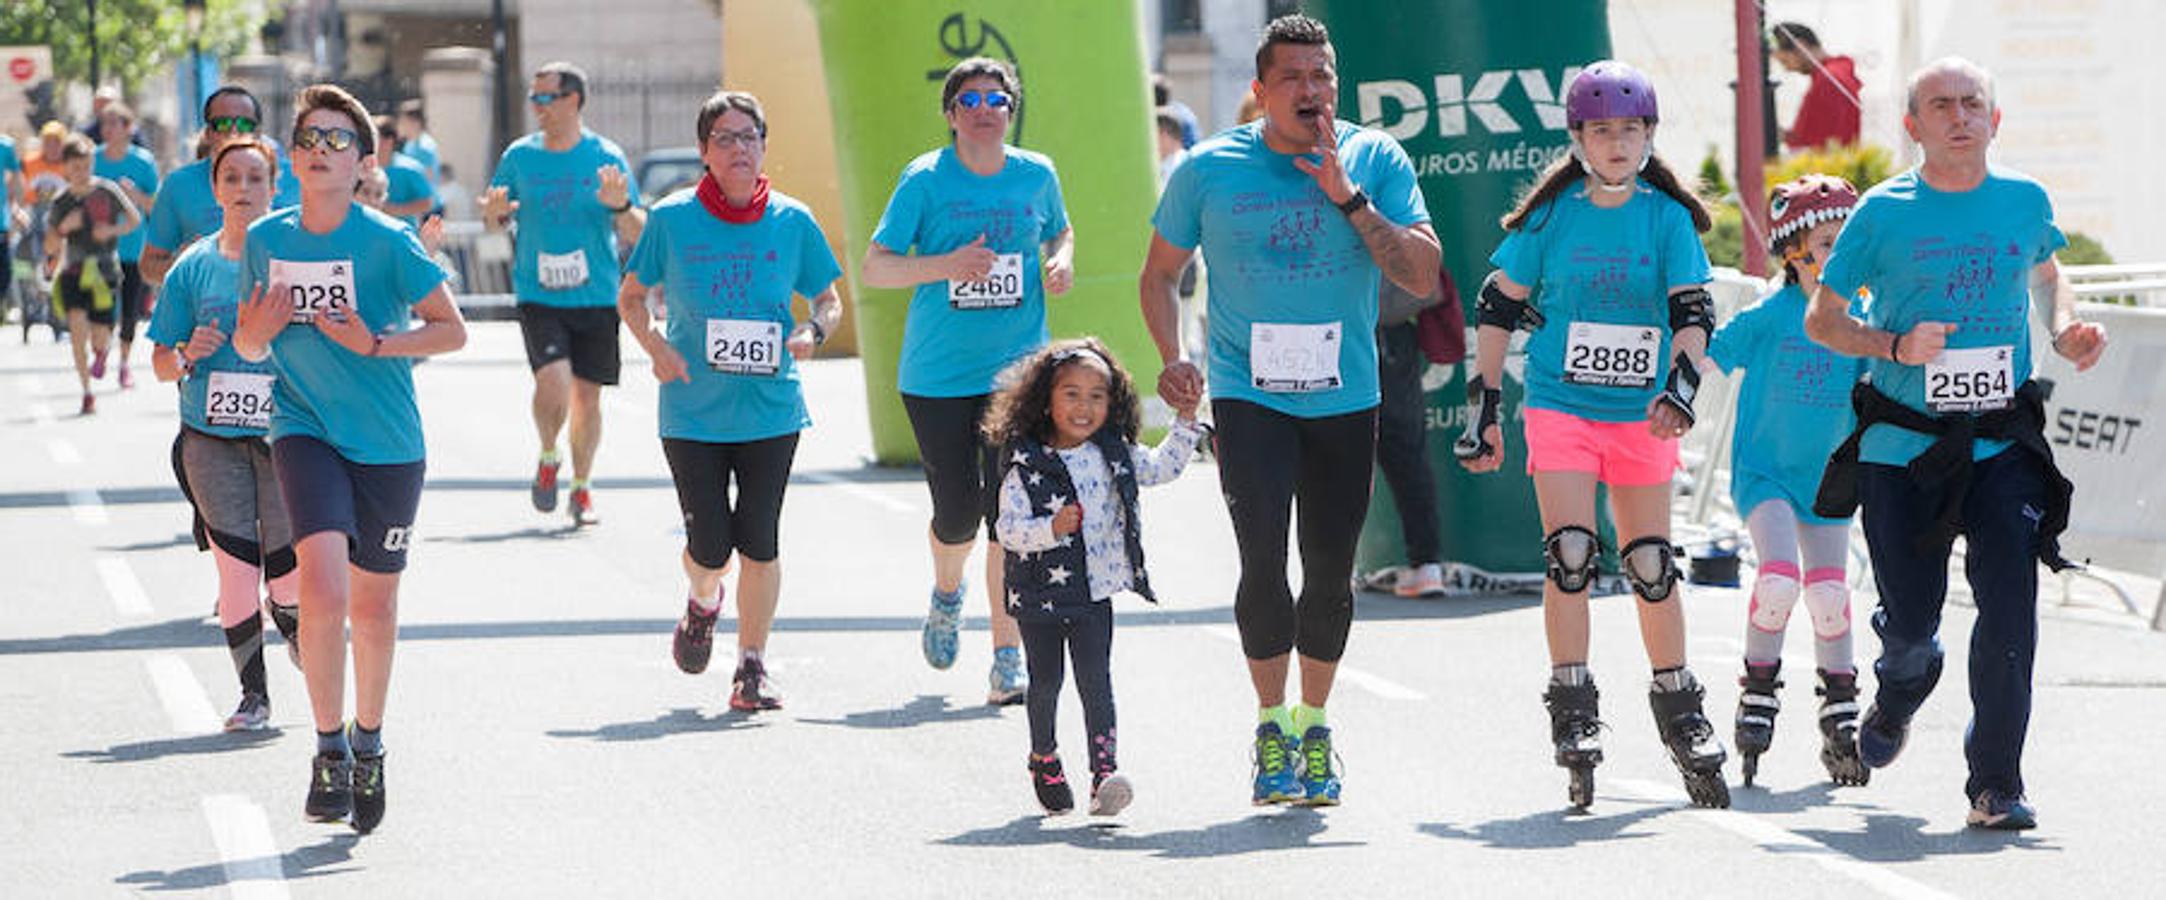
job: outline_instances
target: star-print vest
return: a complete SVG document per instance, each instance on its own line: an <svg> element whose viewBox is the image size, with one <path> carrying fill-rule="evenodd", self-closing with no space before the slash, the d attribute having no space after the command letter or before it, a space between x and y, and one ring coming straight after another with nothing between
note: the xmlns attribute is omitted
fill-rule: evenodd
<svg viewBox="0 0 2166 900"><path fill-rule="evenodd" d="M1029 553L1010 551L1004 553L1005 586L1013 601L1009 609L1018 620L1057 621L1064 616L1087 612L1093 601L1086 567L1088 554L1079 534L1063 536L1061 544L1047 551ZM1146 576L1138 512L1138 484L1128 446L1110 429L1102 429L1090 439L1098 447L1112 475L1116 497L1123 514L1123 540L1133 578L1132 590L1150 602L1158 602ZM1018 471L1034 512L1049 515L1048 506L1056 495L1063 498L1061 505L1076 501L1077 494L1069 471L1058 455L1037 441L1023 439L1008 449L1006 465Z"/></svg>

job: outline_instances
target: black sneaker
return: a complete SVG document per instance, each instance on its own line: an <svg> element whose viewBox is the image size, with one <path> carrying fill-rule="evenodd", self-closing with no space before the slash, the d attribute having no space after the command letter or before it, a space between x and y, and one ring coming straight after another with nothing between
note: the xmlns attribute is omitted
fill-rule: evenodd
<svg viewBox="0 0 2166 900"><path fill-rule="evenodd" d="M744 659L734 674L732 689L729 699L729 708L742 712L752 712L781 709L783 705L780 695L774 690L771 677L765 672L762 662L757 657Z"/></svg>
<svg viewBox="0 0 2166 900"><path fill-rule="evenodd" d="M696 603L688 601L685 615L676 626L673 639L673 657L680 670L688 674L701 674L708 666L712 649L712 635L720 610L718 606L714 611L702 612Z"/></svg>
<svg viewBox="0 0 2166 900"><path fill-rule="evenodd" d="M1073 791L1066 779L1059 758L1053 757L1041 760L1033 756L1028 765L1032 783L1039 803L1047 815L1061 815L1071 812L1074 808Z"/></svg>
<svg viewBox="0 0 2166 900"><path fill-rule="evenodd" d="M384 754L379 753L374 755L356 755L351 766L353 816L351 823L354 830L362 834L369 834L382 821L386 806L386 789L384 777Z"/></svg>
<svg viewBox="0 0 2166 900"><path fill-rule="evenodd" d="M322 752L313 757L311 781L305 804L305 814L310 820L320 822L335 822L345 819L353 808L352 783L355 763L341 752Z"/></svg>

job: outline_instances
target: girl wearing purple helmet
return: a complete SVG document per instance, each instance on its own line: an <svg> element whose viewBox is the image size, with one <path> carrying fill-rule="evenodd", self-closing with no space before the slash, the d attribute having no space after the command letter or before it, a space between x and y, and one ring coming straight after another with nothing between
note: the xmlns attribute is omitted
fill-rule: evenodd
<svg viewBox="0 0 2166 900"><path fill-rule="evenodd" d="M1691 427L1698 372L1713 322L1708 261L1697 236L1712 224L1704 207L1652 151L1658 108L1653 86L1642 73L1618 61L1588 65L1569 85L1565 104L1572 147L1501 222L1508 235L1490 259L1498 269L1483 283L1478 304L1477 377L1469 383L1469 426L1455 450L1468 470L1487 473L1501 467L1503 443L1499 417L1504 356L1515 329L1527 328L1524 426L1528 459L1545 531L1544 624L1553 669L1547 694L1557 764L1571 770L1571 803L1582 809L1593 801L1592 768L1602 760L1596 690L1588 668L1589 622L1587 599L1602 550L1595 529L1597 487L1606 483L1625 576L1637 596L1639 625L1653 674L1650 702L1663 740L1695 805L1727 808L1730 799L1720 771L1726 754L1702 710L1703 689L1685 665L1685 630L1669 533L1670 480L1677 463L1677 439Z"/></svg>

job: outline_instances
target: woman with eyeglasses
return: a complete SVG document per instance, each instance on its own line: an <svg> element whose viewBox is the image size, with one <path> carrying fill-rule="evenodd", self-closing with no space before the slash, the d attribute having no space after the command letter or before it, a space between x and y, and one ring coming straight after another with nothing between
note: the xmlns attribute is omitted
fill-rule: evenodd
<svg viewBox="0 0 2166 900"><path fill-rule="evenodd" d="M299 576L301 659L318 739L304 812L317 822L349 819L357 832L369 833L384 816L386 798L382 734L397 626L398 590L422 490L425 446L411 372L412 359L456 350L466 342L465 329L442 271L403 222L354 201L359 173L375 166L376 135L364 106L339 87L318 84L301 91L289 158L304 185L299 206L272 212L249 227L243 255L242 302L232 345L243 360L268 360L275 377L269 426L272 456L293 529ZM344 726L348 624L353 656L355 702L351 733Z"/></svg>
<svg viewBox="0 0 2166 900"><path fill-rule="evenodd" d="M650 359L660 386L660 435L680 503L686 535L683 563L689 586L687 608L673 636L673 655L680 670L695 675L707 668L726 572L742 556L737 578L739 653L728 704L744 713L781 708L762 659L780 591L779 520L800 431L812 425L799 383L797 361L810 357L839 323L841 304L833 285L842 273L822 231L805 204L771 189L762 169L767 124L757 98L742 92L718 92L701 104L695 124L705 173L695 189L678 191L655 206L625 268L616 309ZM659 286L667 319L657 331L645 300ZM809 298L812 313L801 323L792 315L792 295Z"/></svg>
<svg viewBox="0 0 2166 900"><path fill-rule="evenodd" d="M1066 293L1073 283L1073 236L1053 164L1047 156L1007 145L1007 132L1022 100L1018 77L1006 63L981 57L959 62L946 76L940 100L953 143L915 158L905 168L868 247L862 268L864 283L874 288L911 288L897 383L917 442L934 507L929 537L935 578L920 645L926 662L940 670L955 663L965 587L964 565L983 525L987 543L985 580L994 650L987 702L1004 705L1023 702L1027 687L1019 628L1004 606L1002 555L994 531L1000 470L995 450L983 442L979 427L1000 371L1047 342L1046 296Z"/></svg>

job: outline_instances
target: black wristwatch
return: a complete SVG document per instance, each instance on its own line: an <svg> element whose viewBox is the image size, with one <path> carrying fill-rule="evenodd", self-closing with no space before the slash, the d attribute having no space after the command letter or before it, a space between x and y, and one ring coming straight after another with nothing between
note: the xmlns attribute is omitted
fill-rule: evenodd
<svg viewBox="0 0 2166 900"><path fill-rule="evenodd" d="M826 330L819 324L816 318L808 317L806 323L811 329L813 333L816 346L823 346L827 337Z"/></svg>
<svg viewBox="0 0 2166 900"><path fill-rule="evenodd" d="M1346 202L1335 204L1342 213L1349 216L1370 205L1370 198L1358 187Z"/></svg>

